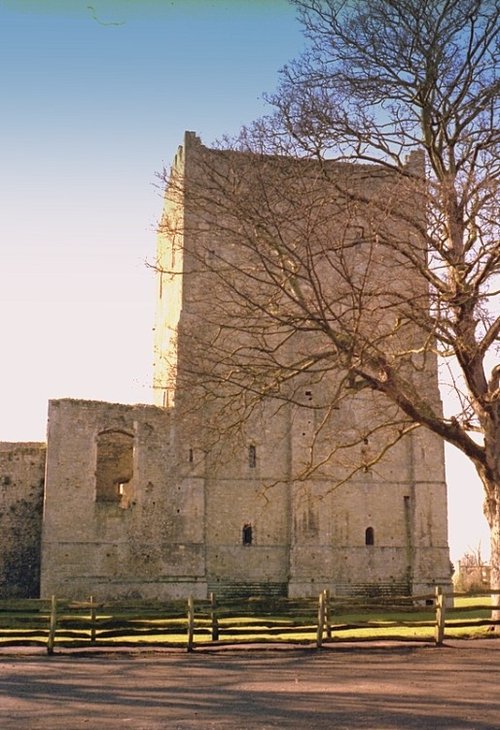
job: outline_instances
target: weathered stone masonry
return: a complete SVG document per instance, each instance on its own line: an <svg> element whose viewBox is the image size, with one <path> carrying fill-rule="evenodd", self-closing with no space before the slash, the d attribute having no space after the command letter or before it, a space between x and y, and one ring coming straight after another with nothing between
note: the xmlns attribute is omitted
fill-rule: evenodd
<svg viewBox="0 0 500 730"><path fill-rule="evenodd" d="M180 486L173 474L171 414L168 410L149 406L131 406L85 401L62 400L50 402L47 465L47 485L43 531L42 595L58 594L74 597L92 593L99 597L155 597L205 593L203 527L203 513L199 495L187 485ZM106 458L110 451L114 457L111 462Z"/></svg>
<svg viewBox="0 0 500 730"><path fill-rule="evenodd" d="M41 538L46 446L41 443L0 443L0 598L25 598L39 596L40 580Z"/></svg>
<svg viewBox="0 0 500 730"><path fill-rule="evenodd" d="M37 595L41 558L41 594L80 598L93 594L96 598L205 596L213 590L220 595L277 594L294 596L315 594L324 587L335 593L419 592L450 581L443 444L423 428L404 438L372 470L362 471L338 488L333 488L344 467L338 461L301 480L296 478L306 461L310 438L315 426L313 412L290 402L277 409L271 399L263 401L239 432L214 441L206 428L211 409L190 410L196 385L176 391L179 374L210 347L208 322L215 312L216 291L202 263L214 248L226 246L224 239L188 204L192 182L204 184L199 160L214 157L224 170L225 157L204 147L194 133L188 133L172 167L172 181L181 180L181 196L168 189L158 246L158 296L155 329L155 405L127 405L65 399L49 403L47 455L43 444L3 444L0 449L1 527L0 597ZM355 433L359 424L383 412L386 404L376 394L360 393L354 409L351 402L339 406L316 446L319 450L328 448L339 433ZM294 396L322 411L335 382L302 382ZM437 409L440 405L435 363L429 360L419 386L433 391ZM46 472L42 531L41 515L44 468ZM361 444L360 459L374 444ZM239 255L234 245L230 255Z"/></svg>

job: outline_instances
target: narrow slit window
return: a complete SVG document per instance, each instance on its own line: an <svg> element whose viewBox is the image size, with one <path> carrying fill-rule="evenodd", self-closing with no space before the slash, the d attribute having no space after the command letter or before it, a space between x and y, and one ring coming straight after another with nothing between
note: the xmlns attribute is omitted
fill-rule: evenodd
<svg viewBox="0 0 500 730"><path fill-rule="evenodd" d="M189 463L193 463L194 459L194 455L193 450L194 449L190 448L189 447L188 458Z"/></svg>
<svg viewBox="0 0 500 730"><path fill-rule="evenodd" d="M361 447L361 453L363 465L363 471L366 473L370 472L370 458L368 448L369 440L365 437L363 440L363 444Z"/></svg>
<svg viewBox="0 0 500 730"><path fill-rule="evenodd" d="M253 535L252 534L252 525L248 523L244 525L242 531L242 544L248 546L252 544Z"/></svg>
<svg viewBox="0 0 500 730"><path fill-rule="evenodd" d="M365 533L365 545L370 546L374 545L374 530L372 526L366 528Z"/></svg>
<svg viewBox="0 0 500 730"><path fill-rule="evenodd" d="M248 451L248 464L250 468L256 468L257 459L256 446L254 445L250 445Z"/></svg>

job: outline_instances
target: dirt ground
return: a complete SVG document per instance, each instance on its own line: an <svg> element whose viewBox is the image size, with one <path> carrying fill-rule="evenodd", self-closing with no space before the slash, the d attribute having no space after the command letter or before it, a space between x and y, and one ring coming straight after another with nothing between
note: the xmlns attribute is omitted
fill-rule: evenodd
<svg viewBox="0 0 500 730"><path fill-rule="evenodd" d="M53 656L18 650L0 653L0 730L114 730L121 727L139 730L213 729L321 728L378 730L400 728L499 730L500 726L500 640L494 640L449 641L442 649L428 645L337 645L320 650L298 649L200 651L189 654L181 652L127 652L84 654L57 653Z"/></svg>

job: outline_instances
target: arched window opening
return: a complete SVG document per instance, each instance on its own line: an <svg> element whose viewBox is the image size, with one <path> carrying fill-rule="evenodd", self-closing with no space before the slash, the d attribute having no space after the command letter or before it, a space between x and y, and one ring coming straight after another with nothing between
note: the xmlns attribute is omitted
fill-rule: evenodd
<svg viewBox="0 0 500 730"><path fill-rule="evenodd" d="M367 527L365 531L365 545L374 545L374 531L373 527Z"/></svg>
<svg viewBox="0 0 500 730"><path fill-rule="evenodd" d="M250 468L256 468L257 457L256 452L256 446L254 445L250 445L248 451L248 463Z"/></svg>
<svg viewBox="0 0 500 730"><path fill-rule="evenodd" d="M242 532L242 544L248 546L252 544L253 535L252 534L252 525L249 523L247 523L243 525Z"/></svg>
<svg viewBox="0 0 500 730"><path fill-rule="evenodd" d="M121 431L106 431L97 435L96 482L96 502L117 503L126 508L129 504L131 495L129 484L133 475L133 460L134 436Z"/></svg>

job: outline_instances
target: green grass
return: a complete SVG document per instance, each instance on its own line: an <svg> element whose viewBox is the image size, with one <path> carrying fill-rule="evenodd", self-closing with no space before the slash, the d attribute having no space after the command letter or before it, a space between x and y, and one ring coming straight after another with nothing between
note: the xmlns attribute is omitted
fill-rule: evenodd
<svg viewBox="0 0 500 730"><path fill-rule="evenodd" d="M350 608L346 605L340 606L338 614L332 601L330 612L331 641L392 639L433 641L435 615L433 606L416 610L387 611ZM175 617L167 618L160 609L150 610L132 605L126 610L105 605L102 615L98 610L96 623L97 645L162 645L185 646L187 638L187 618L177 611ZM273 642L312 643L316 641L316 612L310 608L300 611L296 606L294 612L258 615L258 607L254 616L246 605L238 615L236 605L230 617L223 608L219 623L221 643L264 643ZM28 611L26 605L10 611L6 601L0 604L0 646L13 643L42 644L46 643L48 628L48 615L45 609ZM455 598L454 609L448 611L445 638L488 636L488 626L475 625L468 627L456 626L461 621L486 621L490 614L488 597L460 597ZM90 631L89 612L62 607L63 615L59 618L56 645L90 646ZM196 603L194 644L199 645L211 642L211 622L206 609L196 617ZM323 640L328 641L325 630Z"/></svg>

